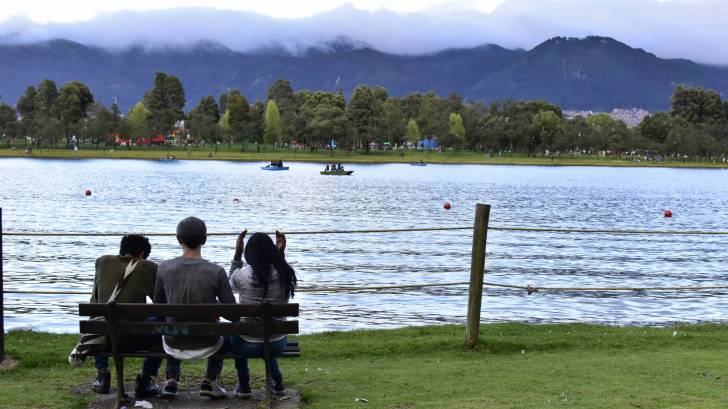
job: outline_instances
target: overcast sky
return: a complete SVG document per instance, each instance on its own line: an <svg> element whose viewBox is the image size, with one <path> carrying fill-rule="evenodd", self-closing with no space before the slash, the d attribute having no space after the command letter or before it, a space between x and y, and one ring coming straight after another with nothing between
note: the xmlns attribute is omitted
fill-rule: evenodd
<svg viewBox="0 0 728 409"><path fill-rule="evenodd" d="M387 52L414 54L426 53L452 47L468 47L490 43L512 48L531 48L549 37L599 35L608 36L667 58L683 57L706 63L728 64L728 48L724 43L728 36L728 1L719 0L422 0L386 1L340 0L296 1L272 0L262 1L204 0L51 1L24 0L4 3L0 11L0 42L23 43L56 38L64 38L89 44L115 48L139 44L150 46L191 44L201 40L213 40L238 51L251 51L262 47L283 46L293 51L345 36Z"/></svg>

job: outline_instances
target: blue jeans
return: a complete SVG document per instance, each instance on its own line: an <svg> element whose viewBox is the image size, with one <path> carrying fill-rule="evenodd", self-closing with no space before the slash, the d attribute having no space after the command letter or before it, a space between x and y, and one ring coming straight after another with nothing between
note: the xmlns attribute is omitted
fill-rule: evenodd
<svg viewBox="0 0 728 409"><path fill-rule="evenodd" d="M120 348L123 351L145 350L154 351L161 349L161 337L157 336L145 336L126 339ZM156 377L162 361L162 358L145 358L142 369L142 374ZM97 369L108 370L109 364L109 357L105 356L95 356L95 368ZM110 345L106 347L110 350Z"/></svg>
<svg viewBox="0 0 728 409"><path fill-rule="evenodd" d="M230 346L232 351L236 353L242 353L244 357L235 359L235 366L238 373L238 377L250 375L247 362L247 358L264 358L264 343L250 342L244 340L239 336L230 336ZM281 377L281 372L276 357L280 355L287 345L287 336L280 340L270 343L271 363L271 375L274 377Z"/></svg>
<svg viewBox="0 0 728 409"><path fill-rule="evenodd" d="M205 377L214 380L221 374L223 367L223 359L219 357L211 357L207 359L207 366L205 374ZM167 365L166 370L167 378L171 377L175 377L179 378L181 371L181 360L171 357L167 358ZM221 354L227 352L230 347L230 342L228 337L224 337L224 343L216 353L217 354Z"/></svg>
<svg viewBox="0 0 728 409"><path fill-rule="evenodd" d="M143 374L156 377L162 362L162 358L145 358L143 363L142 372ZM95 356L95 368L98 369L108 370L109 364L109 356ZM168 357L168 368L170 363Z"/></svg>

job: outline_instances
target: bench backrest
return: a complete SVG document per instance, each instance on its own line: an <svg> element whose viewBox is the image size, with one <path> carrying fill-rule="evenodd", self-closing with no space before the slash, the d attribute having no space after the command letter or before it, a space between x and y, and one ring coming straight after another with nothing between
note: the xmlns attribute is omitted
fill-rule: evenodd
<svg viewBox="0 0 728 409"><path fill-rule="evenodd" d="M80 320L80 333L115 335L170 335L177 336L200 335L245 335L259 337L266 337L273 334L297 334L299 329L297 320L274 320L278 317L297 317L299 313L299 304L261 304L257 305L231 304L102 304L80 303L78 315L92 317L105 317L105 320ZM260 319L253 322L215 322L219 316L232 317L255 317ZM174 322L166 322L165 317L172 317ZM158 317L159 321L151 321L148 317Z"/></svg>

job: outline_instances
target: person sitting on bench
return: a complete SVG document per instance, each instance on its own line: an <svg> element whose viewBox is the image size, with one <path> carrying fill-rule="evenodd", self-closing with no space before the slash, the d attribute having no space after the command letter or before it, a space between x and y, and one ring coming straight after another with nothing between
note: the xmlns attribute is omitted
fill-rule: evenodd
<svg viewBox="0 0 728 409"><path fill-rule="evenodd" d="M239 294L240 304L285 303L293 297L297 282L295 272L286 261L284 253L287 240L282 233L276 231L276 244L265 233L256 233L252 235L245 246L244 254L247 265L243 266L242 258L243 252L243 243L247 229L238 236L230 271L230 284ZM244 354L245 358L235 358L238 380L235 396L239 398L247 398L251 396L247 357L264 357L264 339L255 337L232 335L230 339L230 347L234 352ZM281 372L276 358L287 347L287 335L273 335L269 338L271 354L271 373L273 384L264 387L271 387L274 394L282 395L285 389ZM255 318L243 318L243 322L255 322Z"/></svg>
<svg viewBox="0 0 728 409"><path fill-rule="evenodd" d="M151 251L151 245L146 237L139 235L126 235L121 239L119 255L107 255L99 257L95 263L95 275L90 303L106 303L113 301L120 303L145 303L147 297L153 297L157 271L157 264L146 260ZM159 388L154 381L161 363L161 358L148 358L144 360L141 374L136 379L135 397L139 399L159 394ZM95 350L106 350L109 346L106 337L93 334L84 334L69 357L70 364L80 364L85 360L87 351ZM110 392L111 373L109 371L109 360L107 356L95 356L95 366L97 370L97 377L91 388L96 393L105 394ZM122 348L161 349L161 338L157 337L128 337L122 344Z"/></svg>
<svg viewBox="0 0 728 409"><path fill-rule="evenodd" d="M201 250L207 239L206 225L200 218L188 217L179 222L177 229L177 239L183 250L182 256L159 263L154 299L154 303L187 304L211 304L220 303L234 304L235 300L224 268L203 259ZM180 359L191 359L208 358L207 369L199 391L200 395L215 398L225 397L227 393L216 381L222 370L223 358L211 356L226 348L226 337L218 336L166 336L162 338L165 352L174 358L168 360L165 384L162 389L162 396L171 397L177 394L181 365ZM235 322L239 317L225 317Z"/></svg>

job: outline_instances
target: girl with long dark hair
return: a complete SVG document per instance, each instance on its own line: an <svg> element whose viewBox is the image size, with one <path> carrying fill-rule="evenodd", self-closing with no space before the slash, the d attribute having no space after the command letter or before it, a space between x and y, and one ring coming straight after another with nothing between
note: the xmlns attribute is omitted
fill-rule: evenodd
<svg viewBox="0 0 728 409"><path fill-rule="evenodd" d="M242 261L244 240L247 229L238 236L230 274L230 283L233 290L239 293L239 304L286 303L293 297L297 282L295 272L286 261L284 253L286 244L286 237L276 230L276 243L265 233L254 233L248 240L244 248L245 266ZM238 398L250 397L249 373L247 357L263 357L264 350L262 338L246 336L231 336L231 348L236 352L245 354L245 358L239 358L235 360L238 377L238 384L235 393ZM276 357L283 351L287 344L287 336L274 334L269 339L272 357L271 362L271 372L273 384L265 387L272 387L273 394L282 395L285 389ZM254 318L242 318L243 322L254 321Z"/></svg>

